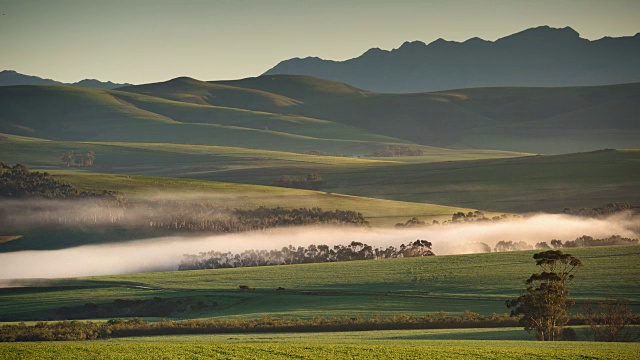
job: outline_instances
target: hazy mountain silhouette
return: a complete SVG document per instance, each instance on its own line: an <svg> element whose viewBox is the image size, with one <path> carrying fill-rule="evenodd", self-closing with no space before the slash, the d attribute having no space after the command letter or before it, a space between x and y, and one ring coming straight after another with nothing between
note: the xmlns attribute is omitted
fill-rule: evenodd
<svg viewBox="0 0 640 360"><path fill-rule="evenodd" d="M0 86L31 85L63 85L80 86L104 89L112 89L129 85L131 84L119 84L108 81L104 82L93 79L85 79L75 83L64 83L50 79L46 79L35 76L25 75L12 70L0 71Z"/></svg>
<svg viewBox="0 0 640 360"><path fill-rule="evenodd" d="M283 74L293 74L306 75L343 82L368 90L384 92L418 92L480 87L511 86L571 86L602 85L635 82L640 81L640 33L633 36L615 38L607 37L593 41L581 38L577 32L568 26L560 29L542 26L523 31L491 42L475 37L461 43L439 39L429 44L418 41L406 42L398 48L389 51L373 48L356 58L344 61L324 60L316 57L296 58L284 61L267 71L264 75Z"/></svg>

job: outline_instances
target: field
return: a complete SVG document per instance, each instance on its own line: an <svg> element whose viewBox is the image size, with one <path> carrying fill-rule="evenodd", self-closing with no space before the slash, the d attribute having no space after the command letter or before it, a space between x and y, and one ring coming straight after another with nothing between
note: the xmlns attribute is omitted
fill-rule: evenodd
<svg viewBox="0 0 640 360"><path fill-rule="evenodd" d="M526 337L525 331L512 329L489 330L483 329L464 329L466 330L376 331L349 333L275 334L243 335L169 336L123 339L90 342L24 343L0 344L0 357L13 358L48 359L202 359L206 358L221 359L237 358L248 359L312 358L335 359L341 358L360 359L452 359L474 358L481 359L509 358L514 359L636 359L640 347L639 343L539 342L495 339L511 335Z"/></svg>
<svg viewBox="0 0 640 360"><path fill-rule="evenodd" d="M0 141L0 147L8 160L37 169L70 171L59 163L59 155L66 150L96 151L97 161L91 172L181 177L247 184L270 185L282 175L303 176L312 171L319 172L325 181L320 189L326 192L415 203L435 204L500 212L523 212L536 211L559 212L564 208L598 207L611 202L640 202L640 150L616 151L612 150L552 156L533 156L510 158L521 154L498 152L440 150L433 147L421 157L362 159L306 155L282 152L218 146L140 143L90 143L46 141L8 136ZM121 184L101 181L102 188L117 190ZM74 181L87 183L77 176ZM401 219L405 216L399 213L397 218Z"/></svg>
<svg viewBox="0 0 640 360"><path fill-rule="evenodd" d="M319 316L327 317L380 316L407 314L423 315L443 311L456 316L468 309L482 314L507 313L504 301L515 296L524 289L524 280L536 270L532 258L533 251L521 252L497 253L331 263L138 274L44 281L32 283L32 287L0 289L0 312L6 321L46 319L54 311L63 306L83 305L88 302L103 303L117 299L172 298L189 298L217 304L212 308L188 311L178 314L176 318L218 318L238 316L246 318L273 316L308 318ZM611 247L572 249L571 253L581 258L585 265L570 286L572 295L580 304L589 299L627 299L638 310L640 268L632 265L640 263L640 245ZM239 290L238 286L244 284L256 289L251 291ZM288 291L276 292L276 287L284 287Z"/></svg>

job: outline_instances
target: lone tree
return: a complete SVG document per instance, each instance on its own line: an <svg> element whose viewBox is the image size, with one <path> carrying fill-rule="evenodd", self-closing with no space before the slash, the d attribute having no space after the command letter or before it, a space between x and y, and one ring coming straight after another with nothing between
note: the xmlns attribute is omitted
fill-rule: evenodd
<svg viewBox="0 0 640 360"><path fill-rule="evenodd" d="M533 256L542 272L533 274L526 281L527 287L525 293L517 298L506 302L507 307L512 309L511 316L522 316L520 322L527 331L535 330L537 339L544 341L560 340L563 326L568 322L568 310L575 302L569 298L570 293L566 286L573 278L578 267L582 266L582 262L573 255L565 254L558 250L550 250L538 253Z"/></svg>

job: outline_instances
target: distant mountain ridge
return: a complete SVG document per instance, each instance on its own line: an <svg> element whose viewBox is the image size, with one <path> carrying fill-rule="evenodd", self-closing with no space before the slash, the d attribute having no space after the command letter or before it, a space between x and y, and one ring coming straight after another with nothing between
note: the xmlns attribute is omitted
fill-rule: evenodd
<svg viewBox="0 0 640 360"><path fill-rule="evenodd" d="M50 79L40 78L40 77L22 74L12 70L0 71L0 86L32 85L61 85L80 86L103 89L108 89L108 90L131 85L127 83L123 84L114 83L110 81L104 82L94 79L85 79L75 83L64 83Z"/></svg>
<svg viewBox="0 0 640 360"><path fill-rule="evenodd" d="M263 75L287 74L292 75L307 75L347 83L360 88L372 91L399 93L421 92L480 87L526 86L530 87L551 86L555 87L607 85L640 81L640 35L613 38L607 37L593 41L581 38L578 32L569 27L561 28L541 27L528 29L490 42L476 37L462 42L448 41L440 39L427 44L420 41L406 42L398 48L389 51L373 48L356 58L343 61L324 60L316 57L296 58L282 61Z"/></svg>

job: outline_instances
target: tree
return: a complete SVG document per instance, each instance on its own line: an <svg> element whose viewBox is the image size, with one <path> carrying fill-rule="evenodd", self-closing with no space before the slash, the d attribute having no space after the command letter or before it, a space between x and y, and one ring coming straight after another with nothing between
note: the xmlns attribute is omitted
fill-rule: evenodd
<svg viewBox="0 0 640 360"><path fill-rule="evenodd" d="M61 156L61 161L68 167L70 166L73 161L74 157L74 152L72 151L65 151Z"/></svg>
<svg viewBox="0 0 640 360"><path fill-rule="evenodd" d="M590 327L586 330L587 338L593 337L593 341L604 341L608 342L619 341L625 341L627 342L634 341L640 338L640 329L633 326L635 318L629 303L625 301L617 300L608 302L599 302L596 311L591 301L587 302L582 308L586 315L586 324Z"/></svg>
<svg viewBox="0 0 640 360"><path fill-rule="evenodd" d="M572 255L563 253L558 250L548 250L534 255L533 257L536 261L536 265L541 269L541 273L534 273L526 281L527 287L525 293L517 298L506 302L507 307L512 309L511 316L522 316L520 322L527 331L535 330L537 339L544 341L560 340L563 326L568 322L568 311L575 302L569 298L570 293L566 286L573 278L575 273L582 263L579 259Z"/></svg>
<svg viewBox="0 0 640 360"><path fill-rule="evenodd" d="M552 248L562 248L563 246L562 241L560 240L554 239L550 241Z"/></svg>
<svg viewBox="0 0 640 360"><path fill-rule="evenodd" d="M89 167L93 166L94 160L95 162L95 153L92 151L88 151L84 154L83 158L84 160L84 166L88 166Z"/></svg>

